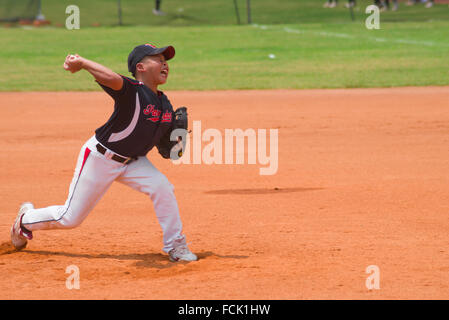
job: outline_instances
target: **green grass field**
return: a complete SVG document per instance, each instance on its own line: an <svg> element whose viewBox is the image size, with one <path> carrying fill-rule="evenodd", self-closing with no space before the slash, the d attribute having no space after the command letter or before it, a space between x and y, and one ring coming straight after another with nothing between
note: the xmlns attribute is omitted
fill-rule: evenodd
<svg viewBox="0 0 449 320"><path fill-rule="evenodd" d="M121 0L122 12L122 23L127 25L180 26L205 25L227 25L238 23L233 0L162 0L161 8L167 15L162 17L153 15L154 0ZM339 7L334 9L322 9L325 0L251 0L251 15L253 23L264 24L331 23L351 22L351 16L349 10L344 7L346 0L340 0ZM42 0L44 15L51 21L57 24L64 24L66 16L65 9L69 4L75 4L79 6L81 14L81 23L83 27L91 26L94 22L103 25L118 25L118 8L116 0ZM438 5L430 10L423 9L425 5L407 6L401 2L400 10L387 12L383 16L384 22L442 20L449 21L449 12L448 5ZM357 0L357 6L353 12L356 21L363 21L366 16L364 9L373 3L373 0ZM246 0L236 0L240 18L242 24L247 22Z"/></svg>
<svg viewBox="0 0 449 320"><path fill-rule="evenodd" d="M446 4L429 9L402 6L403 11L381 13L381 30L366 30L364 20L365 15L358 10L355 21L350 21L348 9L322 9L322 1L300 1L306 5L297 18L308 16L305 23L292 23L292 12L278 13L279 21L272 17L267 25L260 10L262 3L269 12L268 1L261 0L258 6L253 5L253 17L255 25L235 25L235 17L231 0L231 11L228 16L216 14L216 6L206 6L210 11L204 21L196 19L185 20L186 27L168 17L156 17L167 20L159 26L148 25L113 27L83 27L83 19L80 31L52 27L30 28L0 28L0 38L2 45L0 52L0 91L100 90L89 74L82 72L72 75L62 69L63 60L68 53L77 53L103 64L127 76L126 57L135 45L148 42L160 45L173 44L177 51L177 56L170 62L171 72L168 83L163 86L163 90L183 90L298 88L334 88L449 85L449 20L443 20L445 14L449 16L449 9ZM278 6L294 5L294 0L282 0ZM174 11L182 1L171 1ZM185 1L184 14L191 12ZM415 9L422 13L419 18L415 17ZM210 25L210 20L216 19L217 25ZM283 15L288 24L281 24Z"/></svg>

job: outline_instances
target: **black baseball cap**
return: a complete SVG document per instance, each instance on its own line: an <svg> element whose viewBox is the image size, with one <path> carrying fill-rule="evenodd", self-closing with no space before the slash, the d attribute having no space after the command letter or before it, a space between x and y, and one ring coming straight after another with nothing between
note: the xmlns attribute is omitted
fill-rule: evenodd
<svg viewBox="0 0 449 320"><path fill-rule="evenodd" d="M175 50L173 46L169 46L158 48L151 44L145 44L135 47L131 52L128 57L128 69L134 76L136 69L136 65L146 56L150 56L154 55L163 54L166 60L169 60L173 58L175 54Z"/></svg>

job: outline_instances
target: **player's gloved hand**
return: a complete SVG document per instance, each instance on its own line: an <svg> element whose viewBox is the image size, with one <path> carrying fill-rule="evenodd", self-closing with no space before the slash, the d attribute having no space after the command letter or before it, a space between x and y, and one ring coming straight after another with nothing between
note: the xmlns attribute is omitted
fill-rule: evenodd
<svg viewBox="0 0 449 320"><path fill-rule="evenodd" d="M64 69L73 73L77 72L82 69L83 65L83 58L81 57L77 54L74 55L68 54L63 65Z"/></svg>
<svg viewBox="0 0 449 320"><path fill-rule="evenodd" d="M188 122L187 107L181 107L176 109L174 113L175 116L171 130L168 130L166 134L162 137L157 146L159 152L163 158L175 160L179 159L182 156L184 148L185 148L187 131L188 127ZM177 129L183 129L183 135L178 137L177 141L171 141L170 138L172 131ZM173 149L174 155L171 154Z"/></svg>
<svg viewBox="0 0 449 320"><path fill-rule="evenodd" d="M183 129L187 130L188 125L187 108L183 106L175 110L175 129Z"/></svg>

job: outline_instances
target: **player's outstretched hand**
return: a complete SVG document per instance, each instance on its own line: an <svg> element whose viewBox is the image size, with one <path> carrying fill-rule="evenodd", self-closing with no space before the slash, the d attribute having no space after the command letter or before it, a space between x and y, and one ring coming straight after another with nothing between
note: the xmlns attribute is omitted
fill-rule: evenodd
<svg viewBox="0 0 449 320"><path fill-rule="evenodd" d="M83 62L83 58L81 57L77 54L74 55L68 54L63 65L64 69L73 73L77 72L82 69Z"/></svg>

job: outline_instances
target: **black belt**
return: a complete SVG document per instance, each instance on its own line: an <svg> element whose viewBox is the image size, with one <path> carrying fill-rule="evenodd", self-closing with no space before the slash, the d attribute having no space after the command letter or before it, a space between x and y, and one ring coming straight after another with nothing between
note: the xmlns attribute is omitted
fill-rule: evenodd
<svg viewBox="0 0 449 320"><path fill-rule="evenodd" d="M126 158L118 155L114 153L112 157L111 158L112 160L125 164L129 164L137 159L132 157ZM96 147L98 151L99 152L104 155L106 153L107 149L102 146L101 144L97 144Z"/></svg>

